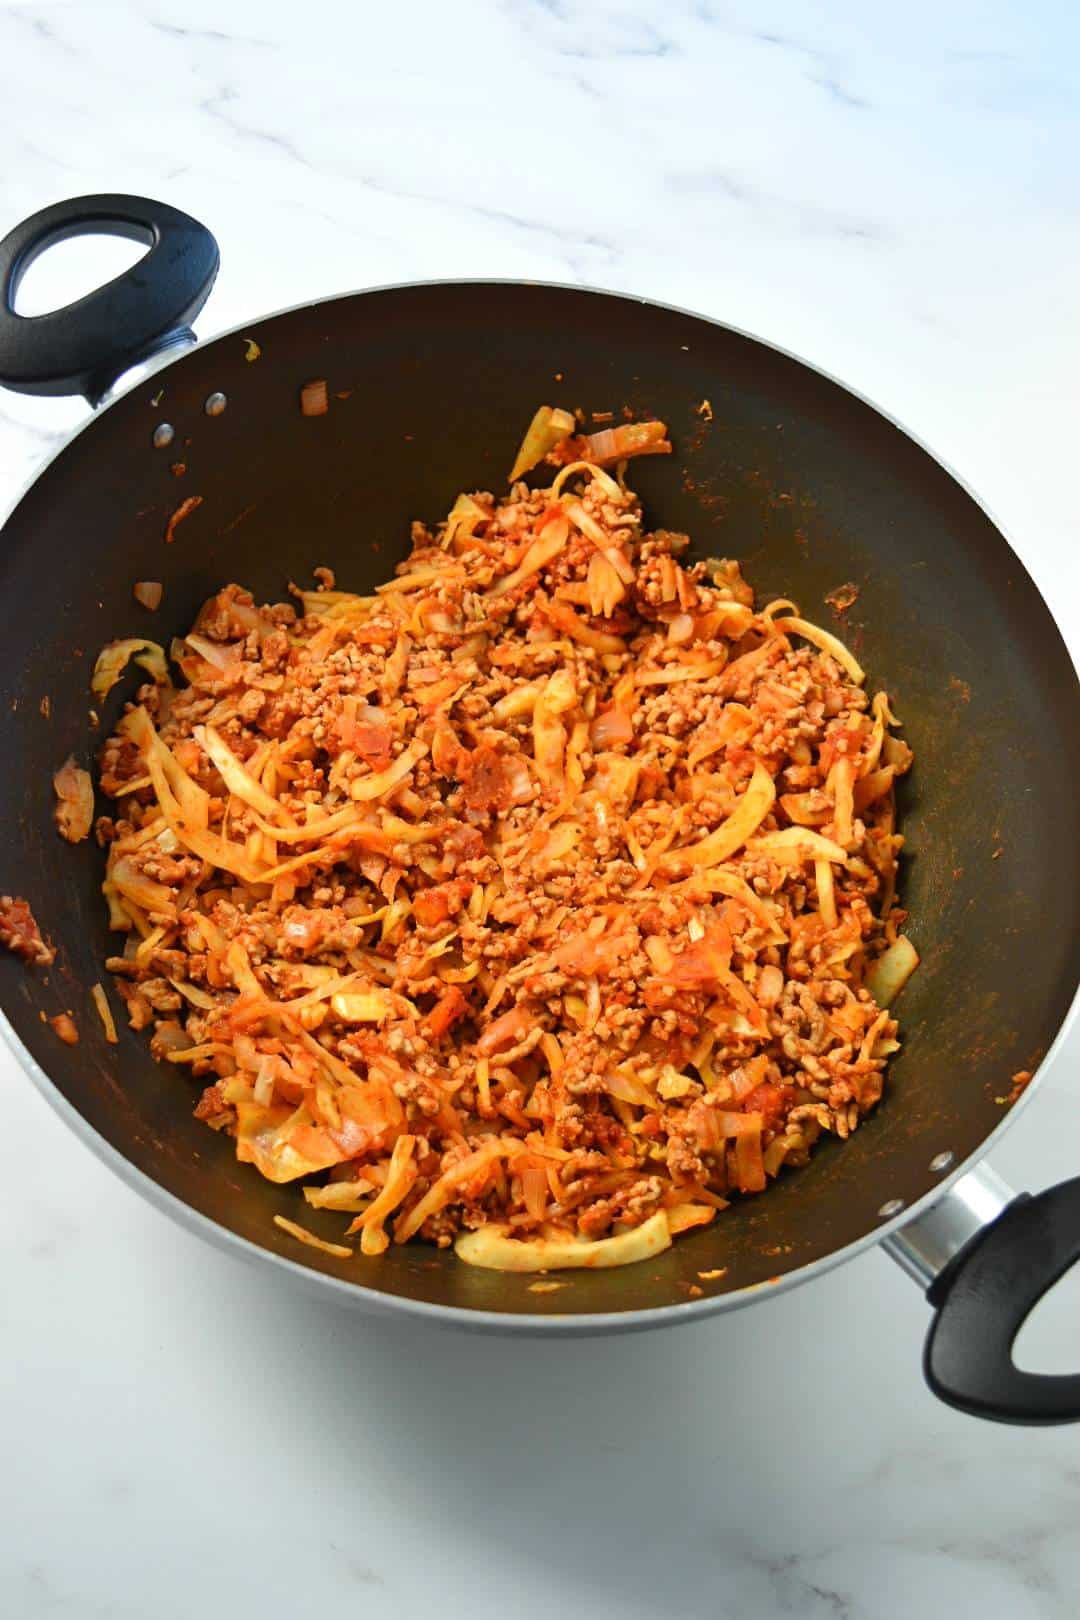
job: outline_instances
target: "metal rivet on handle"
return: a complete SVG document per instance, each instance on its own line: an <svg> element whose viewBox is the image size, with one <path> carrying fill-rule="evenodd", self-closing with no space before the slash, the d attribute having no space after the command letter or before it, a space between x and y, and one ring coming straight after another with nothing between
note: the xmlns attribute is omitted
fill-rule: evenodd
<svg viewBox="0 0 1080 1620"><path fill-rule="evenodd" d="M904 1199L894 1198L884 1203L878 1210L878 1214L880 1218L888 1219L900 1213L904 1207Z"/></svg>
<svg viewBox="0 0 1080 1620"><path fill-rule="evenodd" d="M161 422L154 431L152 442L155 448L164 448L169 446L175 438L175 430L172 425L166 422Z"/></svg>
<svg viewBox="0 0 1080 1620"><path fill-rule="evenodd" d="M227 402L225 394L221 392L213 392L206 400L204 404L204 413L211 417L220 416L225 411Z"/></svg>
<svg viewBox="0 0 1080 1620"><path fill-rule="evenodd" d="M956 1157L952 1150L946 1150L936 1155L930 1162L929 1166L930 1172L939 1173L946 1171L955 1163Z"/></svg>

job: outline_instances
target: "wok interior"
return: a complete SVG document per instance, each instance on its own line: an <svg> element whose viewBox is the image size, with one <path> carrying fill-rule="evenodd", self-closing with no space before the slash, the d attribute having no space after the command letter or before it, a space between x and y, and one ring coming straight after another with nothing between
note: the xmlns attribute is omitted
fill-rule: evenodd
<svg viewBox="0 0 1080 1620"><path fill-rule="evenodd" d="M747 338L678 312L570 289L478 284L415 287L335 300L269 319L202 347L124 398L62 452L8 520L0 556L8 768L0 786L6 840L0 889L25 895L60 954L48 978L6 957L0 964L0 999L13 1028L65 1098L126 1158L186 1204L255 1244L364 1287L444 1305L547 1316L684 1304L693 1285L712 1295L767 1282L873 1232L886 1200L915 1201L939 1180L929 1162L947 1149L963 1161L1000 1121L1011 1074L1040 1060L1066 1011L1076 982L1080 885L1072 826L1080 783L1074 671L1044 604L989 519L925 452L838 386ZM99 889L103 860L95 846L64 847L52 827L51 774L70 751L85 763L135 682L115 691L96 734L88 724L90 666L101 644L123 633L168 638L188 628L203 598L231 579L272 600L325 563L343 588L365 591L386 577L406 548L410 518L444 516L459 489L501 489L523 428L540 402L664 417L677 454L631 465L651 524L690 532L696 556L737 555L760 596L792 595L808 617L832 624L824 595L850 580L860 588L845 631L873 685L887 687L917 759L901 805L908 850L901 886L924 963L898 1004L904 1050L890 1067L884 1103L847 1145L824 1144L808 1168L790 1173L654 1261L601 1274L563 1273L558 1292L530 1293L529 1278L476 1271L427 1246L393 1247L383 1259L340 1261L300 1247L271 1223L278 1212L340 1239L341 1216L307 1210L298 1185L275 1187L235 1161L232 1142L191 1118L200 1083L158 1065L121 1019L120 1046L108 1047L87 994L113 948ZM307 420L297 408L301 383L327 378L331 411ZM68 1049L39 1018L72 1008L82 1041ZM138 578L164 581L164 605L151 616L131 598ZM168 514L190 494L203 499L167 547L162 538ZM207 418L202 404L213 389L227 394L225 415ZM177 429L170 450L151 448L159 421ZM262 354L247 360L249 334Z"/></svg>

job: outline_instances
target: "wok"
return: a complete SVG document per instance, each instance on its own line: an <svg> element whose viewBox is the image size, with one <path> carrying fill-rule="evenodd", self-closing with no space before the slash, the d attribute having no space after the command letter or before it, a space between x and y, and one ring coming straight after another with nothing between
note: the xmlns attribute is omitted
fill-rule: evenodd
<svg viewBox="0 0 1080 1620"><path fill-rule="evenodd" d="M88 1144L146 1196L203 1235L351 1304L477 1328L558 1334L652 1327L750 1304L882 1241L928 1289L934 1312L925 1359L930 1385L951 1404L1001 1421L1052 1422L1080 1418L1080 1379L1018 1372L1009 1351L1026 1312L1080 1253L1080 1179L1019 1199L978 1162L1011 1117L1001 1102L1013 1073L1044 1061L1070 1015L1080 959L1080 874L1069 826L1080 798L1078 679L1051 613L984 507L922 446L851 390L768 343L678 309L574 287L503 282L421 283L334 297L261 318L196 348L190 327L218 268L214 238L192 218L147 199L102 195L62 203L27 219L0 244L0 385L35 394L81 393L101 408L36 477L7 518L0 546L0 603L6 761L0 792L5 837L0 888L26 896L60 953L49 974L0 960L3 1029L27 1073ZM51 774L70 752L87 764L124 698L118 688L92 731L88 680L95 652L116 635L182 632L206 597L230 579L271 600L322 563L360 592L385 578L405 546L411 517L439 518L460 489L499 488L529 415L543 401L657 415L669 423L677 455L636 464L635 482L655 523L692 534L699 555L737 555L759 593L792 595L812 617L840 583L860 586L847 630L873 681L888 688L917 758L900 807L908 851L901 887L923 963L899 1003L904 1048L890 1068L884 1103L847 1144L826 1143L810 1163L652 1261L604 1273L566 1273L558 1293L530 1293L528 1278L473 1269L428 1246L393 1247L383 1258L342 1260L298 1247L271 1220L281 1212L336 1238L341 1220L303 1207L298 1186L273 1186L234 1160L232 1142L192 1119L190 1082L154 1064L144 1038L125 1028L109 1047L87 997L110 948L97 849L64 847L53 828ZM43 248L67 235L113 233L145 241L150 253L124 274L66 309L31 319L13 313L18 277ZM152 621L131 599L136 578L162 579L165 603ZM303 417L297 391L315 377L329 381L329 414ZM69 1049L41 1019L74 1007L82 1041ZM190 495L202 498L165 545L167 517Z"/></svg>

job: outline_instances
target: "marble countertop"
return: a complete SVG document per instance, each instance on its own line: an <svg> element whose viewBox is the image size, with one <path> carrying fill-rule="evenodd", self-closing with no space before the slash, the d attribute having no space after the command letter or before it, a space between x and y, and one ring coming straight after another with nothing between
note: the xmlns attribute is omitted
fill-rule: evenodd
<svg viewBox="0 0 1080 1620"><path fill-rule="evenodd" d="M1001 1620L1072 1617L1080 1578L1080 1430L1016 1431L967 1420L932 1401L918 1371L927 1310L913 1286L877 1252L749 1312L660 1334L553 1345L472 1337L365 1320L282 1288L280 1278L214 1252L143 1203L91 1157L4 1056L0 1332L0 1611L20 1620L183 1620L255 1612L264 1620L371 1608L396 1617L579 1614L705 1620L910 1620L959 1610ZM412 278L489 275L587 282L680 303L768 336L848 381L918 431L989 503L1080 650L1080 554L1071 484L1077 443L1080 23L1061 3L910 5L898 15L849 0L758 6L747 0L470 0L390 6L144 0L0 7L0 122L6 154L0 229L60 196L114 189L160 196L204 219L220 238L223 268L201 334L316 294ZM1016 1186L1037 1189L1076 1171L1080 1042L1072 1040L993 1162ZM4 507L84 407L0 395L0 505ZM1024 1355L1040 1370L1075 1370L1080 1279L1064 1283L1026 1333ZM30 308L66 301L112 267L110 246L55 249L26 285Z"/></svg>

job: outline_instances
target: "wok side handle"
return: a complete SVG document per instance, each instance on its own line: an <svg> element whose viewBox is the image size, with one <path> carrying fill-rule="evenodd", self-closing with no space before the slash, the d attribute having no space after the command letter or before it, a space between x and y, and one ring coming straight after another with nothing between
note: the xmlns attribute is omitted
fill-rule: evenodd
<svg viewBox="0 0 1080 1620"><path fill-rule="evenodd" d="M120 375L156 356L195 342L189 327L208 297L219 267L219 251L213 235L195 219L168 205L136 195L98 194L63 201L43 209L20 223L0 241L0 386L28 394L52 396L81 394L96 406ZM113 235L147 244L148 252L125 272L62 309L31 317L17 315L14 304L21 278L39 255L62 240L87 235Z"/></svg>
<svg viewBox="0 0 1080 1620"><path fill-rule="evenodd" d="M1012 1424L1036 1426L1080 1421L1080 1375L1045 1375L1021 1371L1012 1360L1012 1348L1024 1321L1045 1293L1080 1259L1080 1177L1069 1180L1036 1195L1015 1194L989 1169L980 1167L962 1178L925 1214L884 1240L883 1247L921 1284L934 1311L924 1350L924 1374L931 1391L946 1403L973 1416Z"/></svg>

